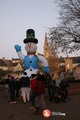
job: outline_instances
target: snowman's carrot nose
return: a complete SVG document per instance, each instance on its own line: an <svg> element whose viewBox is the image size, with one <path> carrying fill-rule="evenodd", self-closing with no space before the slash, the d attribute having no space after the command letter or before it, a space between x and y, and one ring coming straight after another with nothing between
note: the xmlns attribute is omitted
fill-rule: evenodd
<svg viewBox="0 0 80 120"><path fill-rule="evenodd" d="M29 49L31 46L31 44L28 44Z"/></svg>

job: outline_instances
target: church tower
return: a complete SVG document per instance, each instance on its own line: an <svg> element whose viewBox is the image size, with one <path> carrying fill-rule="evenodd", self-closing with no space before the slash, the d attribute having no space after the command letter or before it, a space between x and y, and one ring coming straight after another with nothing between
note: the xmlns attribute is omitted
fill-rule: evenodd
<svg viewBox="0 0 80 120"><path fill-rule="evenodd" d="M46 58L48 62L51 72L52 74L54 71L58 71L58 64L59 62L57 52L53 49L54 45L48 41L47 33L45 33L44 47L44 55Z"/></svg>
<svg viewBox="0 0 80 120"><path fill-rule="evenodd" d="M47 60L49 58L50 54L50 50L48 41L47 34L48 33L45 33L45 37L44 44L44 55L46 58Z"/></svg>

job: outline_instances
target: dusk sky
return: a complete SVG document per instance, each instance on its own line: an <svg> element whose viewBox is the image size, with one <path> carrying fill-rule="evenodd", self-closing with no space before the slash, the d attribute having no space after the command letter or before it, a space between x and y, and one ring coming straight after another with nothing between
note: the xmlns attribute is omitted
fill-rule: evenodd
<svg viewBox="0 0 80 120"><path fill-rule="evenodd" d="M49 29L47 28L50 27L55 26L58 22L57 18L58 16L57 8L55 3L54 0L0 0L0 60L3 57L11 59L14 58L18 57L14 48L14 45L17 44L21 45L23 54L24 54L25 56L26 52L24 48L25 44L23 43L23 39L27 38L26 37L26 30L30 28L34 29L35 31L35 36L38 40L38 45L37 43L38 48L37 52L43 53L43 48L44 42L45 32L48 32Z"/></svg>
<svg viewBox="0 0 80 120"><path fill-rule="evenodd" d="M2 59L4 57L8 59L17 58L18 58L17 54L14 48L15 43L16 44L21 45L23 54L26 55L26 52L24 48L25 44L24 45L23 41L26 37L26 30L30 28L34 29L35 31L35 36L38 40L38 45L37 43L38 48L37 52L42 53L43 53L43 49L45 33L49 31L48 27L49 28L50 26L50 28L57 25L58 23L58 10L57 6L55 2L55 0L0 0L0 59Z"/></svg>

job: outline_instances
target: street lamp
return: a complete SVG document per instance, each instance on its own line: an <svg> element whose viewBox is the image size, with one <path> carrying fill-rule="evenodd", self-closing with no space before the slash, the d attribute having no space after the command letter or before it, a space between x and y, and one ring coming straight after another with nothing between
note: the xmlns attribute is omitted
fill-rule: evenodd
<svg viewBox="0 0 80 120"><path fill-rule="evenodd" d="M67 72L71 71L70 70L70 66L71 65L67 64Z"/></svg>

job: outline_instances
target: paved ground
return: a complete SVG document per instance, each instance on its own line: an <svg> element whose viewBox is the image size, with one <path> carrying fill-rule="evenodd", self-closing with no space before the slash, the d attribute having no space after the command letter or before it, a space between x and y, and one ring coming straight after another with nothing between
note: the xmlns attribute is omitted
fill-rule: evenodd
<svg viewBox="0 0 80 120"><path fill-rule="evenodd" d="M49 102L47 98L45 101L46 101L46 105L49 110L50 110L53 115L49 116L51 117L45 118L40 111L39 115L34 115L32 110L29 110L29 106L32 104L29 102L27 104L23 104L21 100L18 100L16 104L9 104L9 101L6 96L5 91L5 90L0 88L0 120L47 120L45 119L52 120L80 120L80 95L72 95L68 97L68 102L64 103L55 104L54 102ZM65 116L62 115L54 115L54 112L56 112L56 114L60 113L58 112L65 113Z"/></svg>

